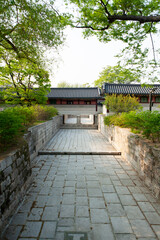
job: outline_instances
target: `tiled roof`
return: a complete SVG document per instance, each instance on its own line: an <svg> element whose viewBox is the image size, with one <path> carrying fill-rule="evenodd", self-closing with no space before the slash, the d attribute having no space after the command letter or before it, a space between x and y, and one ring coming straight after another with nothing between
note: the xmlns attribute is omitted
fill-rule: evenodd
<svg viewBox="0 0 160 240"><path fill-rule="evenodd" d="M158 94L159 96L160 92L160 84L152 85L151 88L143 86L142 88L141 84L113 84L105 83L103 86L104 89L106 94L127 94L144 95L148 95L150 93L150 89L154 88L158 88L152 93L156 95Z"/></svg>
<svg viewBox="0 0 160 240"><path fill-rule="evenodd" d="M56 99L60 98L69 99L96 99L100 98L100 97L99 93L98 88L51 88L51 92L46 96L49 98Z"/></svg>

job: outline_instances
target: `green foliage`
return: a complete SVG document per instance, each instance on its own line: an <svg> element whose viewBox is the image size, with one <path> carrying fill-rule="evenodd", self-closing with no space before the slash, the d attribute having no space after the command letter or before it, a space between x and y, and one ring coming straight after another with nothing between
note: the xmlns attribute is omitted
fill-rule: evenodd
<svg viewBox="0 0 160 240"><path fill-rule="evenodd" d="M113 112L117 113L133 111L141 108L141 106L138 101L138 98L137 98L133 96L127 95L125 96L121 94L119 95L114 94L110 95L107 95L105 98L105 102L106 108Z"/></svg>
<svg viewBox="0 0 160 240"><path fill-rule="evenodd" d="M19 116L18 116L11 111L3 111L1 112L0 113L0 148L2 148L8 144L8 145L16 141L16 137L20 134L20 130L22 129L22 123L23 121L21 117Z"/></svg>
<svg viewBox="0 0 160 240"><path fill-rule="evenodd" d="M1 46L8 51L8 50L12 50L16 53L19 58L25 58L33 60L37 63L37 58L41 49L38 45L49 47L55 47L62 43L64 38L62 31L68 22L68 18L67 14L60 14L56 8L55 9L54 0L34 1L30 0L22 1L18 0L14 1L9 1L5 0L0 2L0 11L1 15L0 26L0 38Z"/></svg>
<svg viewBox="0 0 160 240"><path fill-rule="evenodd" d="M66 0L64 1L72 3L75 5L75 10L79 9L79 14L74 14L72 17L72 26L78 28L84 29L84 36L87 37L95 35L101 41L106 43L113 40L118 40L122 41L125 45L125 51L122 51L123 59L126 55L127 64L141 75L142 79L145 74L145 79L149 77L149 80L155 81L160 80L156 77L159 76L159 65L158 61L159 57L158 55L160 52L156 47L154 36L158 33L159 29L160 17L160 0L147 0L149 1L141 0L117 0L109 1L103 0L99 1L91 0L85 1L87 0ZM144 42L146 39L150 41L150 43L147 42L147 46L144 50ZM122 65L126 66L126 62ZM157 48L159 47L157 42ZM154 74L156 70L158 72ZM150 54L153 53L153 56Z"/></svg>
<svg viewBox="0 0 160 240"><path fill-rule="evenodd" d="M58 111L54 107L46 106L35 105L35 106L28 107L24 106L20 106L7 108L3 111L0 112L0 146L1 150L5 150L8 146L13 145L15 144L21 135L25 132L28 127L32 126L35 122L39 121L43 121L50 120L50 119L58 114Z"/></svg>
<svg viewBox="0 0 160 240"><path fill-rule="evenodd" d="M45 106L44 109L45 113L44 118L40 119L41 120L48 120L57 115L58 115L58 110L55 108L51 106Z"/></svg>
<svg viewBox="0 0 160 240"><path fill-rule="evenodd" d="M140 112L132 111L128 113L123 113L115 115L105 117L104 120L105 125L115 125L117 126L131 128L131 130L135 133L140 133L145 137L152 140L153 142L160 141L160 113L157 111L151 111L153 112L147 111L142 111Z"/></svg>
<svg viewBox="0 0 160 240"><path fill-rule="evenodd" d="M46 96L48 91L50 91L50 84L49 75L42 65L30 61L26 59L17 59L15 54L12 52L9 53L0 48L0 55L3 64L0 67L0 86L4 86L2 87L6 89L3 92L3 98L7 104L13 104L29 105L36 104L45 104L47 100Z"/></svg>
<svg viewBox="0 0 160 240"><path fill-rule="evenodd" d="M34 105L36 106L31 106L29 109L32 111L33 115L33 119L34 117L35 121L39 120L37 121L42 121L49 120L53 117L57 115L58 113L57 109L51 106L46 106Z"/></svg>
<svg viewBox="0 0 160 240"><path fill-rule="evenodd" d="M123 41L127 43L131 39L143 38L143 39L147 36L143 36L149 32L157 32L156 26L157 22L160 22L160 4L159 0L152 0L148 1L140 0L132 0L128 1L124 0L104 1L83 0L79 1L75 0L69 0L69 2L74 3L78 7L79 11L79 15L74 16L74 22L76 21L79 27L83 27L85 30L85 36L89 36L95 34L102 41L108 42L112 39L118 39Z"/></svg>
<svg viewBox="0 0 160 240"><path fill-rule="evenodd" d="M99 77L94 83L95 86L101 87L103 83L128 83L135 82L139 81L139 77L138 73L134 71L123 67L119 65L115 66L108 66L105 68L103 70L99 75Z"/></svg>

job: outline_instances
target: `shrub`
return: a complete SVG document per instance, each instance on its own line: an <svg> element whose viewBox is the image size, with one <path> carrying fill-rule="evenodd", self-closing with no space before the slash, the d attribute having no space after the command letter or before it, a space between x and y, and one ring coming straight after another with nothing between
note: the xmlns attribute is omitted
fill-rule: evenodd
<svg viewBox="0 0 160 240"><path fill-rule="evenodd" d="M126 127L131 128L132 131L134 132L138 132L140 133L147 138L152 140L153 142L160 141L160 113L157 111L149 112L151 111L142 111L140 112L132 111L128 113L124 113L110 116L104 118L104 123L107 125L114 125L122 127Z"/></svg>
<svg viewBox="0 0 160 240"><path fill-rule="evenodd" d="M51 106L44 106L45 114L45 119L43 120L48 120L57 115L58 115L58 110L55 108Z"/></svg>
<svg viewBox="0 0 160 240"><path fill-rule="evenodd" d="M113 94L111 95L107 95L105 99L105 104L108 109L113 112L117 113L128 112L142 108L138 101L138 98L137 98L133 96L127 95L125 96L121 94L119 95Z"/></svg>
<svg viewBox="0 0 160 240"><path fill-rule="evenodd" d="M34 105L36 106L27 107L23 106L13 107L8 108L1 112L0 113L0 142L1 150L2 150L12 143L16 143L18 138L22 135L29 126L33 125L34 122L39 121L45 121L50 119L54 116L58 114L58 110L54 108L49 106L44 106Z"/></svg>
<svg viewBox="0 0 160 240"><path fill-rule="evenodd" d="M49 120L53 117L57 115L58 113L57 109L51 106L43 106L39 105L35 105L33 106L29 108L31 108L33 113L34 113L35 119L40 121L44 120L45 122L45 120Z"/></svg>
<svg viewBox="0 0 160 240"><path fill-rule="evenodd" d="M20 135L20 131L23 129L22 125L23 119L19 116L18 116L11 111L10 110L6 110L1 112L0 113L0 145L6 147L6 145L9 145L16 140L15 138Z"/></svg>
<svg viewBox="0 0 160 240"><path fill-rule="evenodd" d="M21 106L18 106L10 108L10 111L14 113L15 115L20 116L23 120L23 125L27 127L27 126L31 125L36 121L36 117L34 111L35 110L31 108L33 107Z"/></svg>

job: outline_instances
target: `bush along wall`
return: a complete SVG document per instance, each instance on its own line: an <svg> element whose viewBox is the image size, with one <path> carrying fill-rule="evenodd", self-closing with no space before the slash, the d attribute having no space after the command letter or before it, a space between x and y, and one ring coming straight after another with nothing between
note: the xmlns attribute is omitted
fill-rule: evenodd
<svg viewBox="0 0 160 240"><path fill-rule="evenodd" d="M105 125L109 125L107 126L113 125L122 127L126 128L130 128L133 133L137 133L150 140L155 143L160 143L160 112L158 111L152 111L154 112L147 111L135 112L137 111L132 111L128 113L125 113L117 114L105 117L104 120Z"/></svg>
<svg viewBox="0 0 160 240"><path fill-rule="evenodd" d="M54 117L50 120L30 128L29 127L28 131L23 138L22 136L20 141L16 150L14 150L8 154L2 155L1 153L0 162L0 183L1 181L0 188L0 230L1 234L4 229L5 229L6 225L11 217L15 212L18 206L22 200L26 193L26 192L30 185L32 179L31 175L32 167L35 163L35 158L38 154L38 150L42 148L53 136L59 129L62 122L62 117L58 115Z"/></svg>
<svg viewBox="0 0 160 240"><path fill-rule="evenodd" d="M0 112L0 152L3 152L12 146L19 142L20 137L27 131L28 127L29 127L40 121L45 121L50 120L50 119L58 114L58 110L53 107L47 106L34 105L36 106L27 107L23 106L14 107L5 109L4 111Z"/></svg>
<svg viewBox="0 0 160 240"><path fill-rule="evenodd" d="M120 119L114 116L111 118L107 118L102 115L99 115L99 127L98 125L99 130L116 149L121 152L122 157L125 161L129 162L138 173L140 177L143 181L145 185L147 185L152 192L156 198L160 198L160 146L158 142L158 138L154 137L156 143L143 137L143 135L133 133L127 128L123 128L123 124L122 118ZM115 125L119 125L122 127L115 126L110 122L114 120L119 122ZM150 133L152 139L152 133ZM148 113L151 114L153 113ZM145 124L144 127L145 129ZM149 137L150 139L150 134Z"/></svg>

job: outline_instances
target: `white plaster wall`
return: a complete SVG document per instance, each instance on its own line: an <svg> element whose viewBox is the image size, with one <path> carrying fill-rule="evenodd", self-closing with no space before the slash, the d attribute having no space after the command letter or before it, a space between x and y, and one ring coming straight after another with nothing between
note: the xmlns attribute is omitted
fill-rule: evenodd
<svg viewBox="0 0 160 240"><path fill-rule="evenodd" d="M97 112L96 110L96 106L94 105L54 105L54 107L58 110L59 114L64 114L79 115L83 115L81 114L87 115L94 114L98 114L102 112L102 108L101 106L97 106Z"/></svg>

